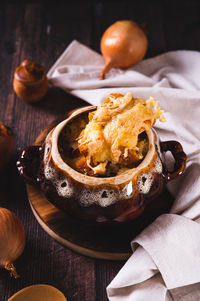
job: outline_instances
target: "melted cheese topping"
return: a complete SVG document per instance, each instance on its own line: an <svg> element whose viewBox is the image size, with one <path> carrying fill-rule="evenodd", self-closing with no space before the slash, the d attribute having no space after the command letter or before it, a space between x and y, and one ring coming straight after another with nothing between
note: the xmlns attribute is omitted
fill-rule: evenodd
<svg viewBox="0 0 200 301"><path fill-rule="evenodd" d="M106 166L108 162L125 166L142 159L143 157L142 153L143 145L138 139L139 134L147 130L155 124L156 120L165 121L162 110L160 110L157 102L151 97L146 101L140 98L133 98L132 93L127 93L125 96L121 94L110 94L108 98L97 108L97 110L89 114L89 122L81 133L78 139L78 144L80 152L86 159L86 163L89 168L93 170L94 174L104 174L106 171Z"/></svg>

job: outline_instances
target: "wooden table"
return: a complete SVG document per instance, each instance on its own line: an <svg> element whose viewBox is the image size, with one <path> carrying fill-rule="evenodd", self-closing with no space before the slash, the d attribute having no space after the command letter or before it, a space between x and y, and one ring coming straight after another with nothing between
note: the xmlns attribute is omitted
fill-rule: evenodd
<svg viewBox="0 0 200 301"><path fill-rule="evenodd" d="M0 269L0 300L4 301L14 293L24 287L36 283L44 283L54 285L63 292L69 301L102 301L107 300L106 287L124 264L124 262L112 262L100 260L94 260L77 254L59 244L46 234L39 225L33 215L28 203L24 182L19 178L15 164L21 150L26 146L32 144L40 132L44 128L56 118L60 117L67 111L73 108L86 105L85 102L69 95L57 88L50 88L44 99L38 103L30 105L20 100L14 93L12 88L13 72L23 59L29 58L41 64L48 70L72 40L76 39L99 52L99 43L101 35L108 26L118 19L132 19L138 22L147 29L149 42L147 57L151 57L169 50L184 49L200 50L200 22L199 18L200 6L199 1L171 1L144 1L96 2L83 2L75 0L71 3L49 4L48 2L16 4L14 1L0 5L0 120L12 128L16 138L15 152L10 163L5 172L0 175L0 206L8 208L17 214L25 225L27 241L23 255L16 262L16 266L21 277L17 280L11 279L7 271Z"/></svg>

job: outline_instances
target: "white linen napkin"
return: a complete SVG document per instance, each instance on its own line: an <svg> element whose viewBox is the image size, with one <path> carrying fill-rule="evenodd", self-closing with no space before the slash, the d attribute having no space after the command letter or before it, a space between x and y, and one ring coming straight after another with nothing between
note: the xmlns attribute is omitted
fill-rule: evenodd
<svg viewBox="0 0 200 301"><path fill-rule="evenodd" d="M151 96L158 100L160 106L165 111L166 123L157 122L156 128L162 141L176 140L181 143L188 157L187 169L185 175L169 183L168 188L176 199L170 213L162 215L158 218L131 242L133 254L107 288L108 297L110 301L142 301L146 300L159 301L170 300L193 301L200 300L200 177L200 78L199 74L200 66L200 53L195 51L177 51L169 52L154 58L144 60L138 64L126 70L112 69L103 81L99 80L99 75L104 65L104 60L102 56L76 41L73 41L49 71L48 76L50 82L74 95L79 97L94 105L99 105L110 93L117 92L125 93L132 92L134 97L140 97L147 99Z"/></svg>

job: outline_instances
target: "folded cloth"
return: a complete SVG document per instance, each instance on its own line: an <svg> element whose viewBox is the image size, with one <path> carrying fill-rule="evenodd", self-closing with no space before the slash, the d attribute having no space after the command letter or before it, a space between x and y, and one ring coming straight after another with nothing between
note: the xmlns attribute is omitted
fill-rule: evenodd
<svg viewBox="0 0 200 301"><path fill-rule="evenodd" d="M107 288L108 298L112 301L133 300L138 301L151 300L156 301L171 300L192 301L200 300L200 185L200 79L199 75L200 65L200 53L195 51L177 51L169 52L154 58L144 60L138 64L126 70L112 69L106 76L105 80L99 80L99 75L104 65L104 60L102 56L74 40L49 71L48 76L50 82L76 96L81 98L94 105L98 105L111 93L123 93L132 92L134 97L140 97L147 99L151 96L158 100L160 106L165 112L166 123L157 122L156 129L162 140L176 140L181 143L188 157L188 162L186 172L183 176L169 183L168 188L176 199L170 213L162 215L158 218L131 242L133 253L129 259Z"/></svg>

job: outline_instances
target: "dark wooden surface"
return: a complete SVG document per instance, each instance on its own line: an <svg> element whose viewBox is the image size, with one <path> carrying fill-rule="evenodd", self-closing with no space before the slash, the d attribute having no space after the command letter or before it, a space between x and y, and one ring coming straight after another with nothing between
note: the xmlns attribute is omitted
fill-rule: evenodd
<svg viewBox="0 0 200 301"><path fill-rule="evenodd" d="M76 107L86 105L84 101L75 98L56 88L51 88L43 100L35 105L28 105L17 98L12 89L12 82L14 70L24 58L30 58L41 64L48 70L72 40L76 39L98 51L101 34L110 24L119 19L133 19L145 27L148 33L149 45L147 57L151 57L169 50L184 49L200 50L200 2L192 0L188 1L151 1L145 0L135 1L105 2L74 1L68 2L42 2L17 4L17 0L0 4L0 120L12 128L16 138L15 152L10 163L5 172L0 175L0 206L10 209L17 214L25 225L27 241L24 253L16 262L16 266L21 277L17 280L11 279L6 270L0 270L0 300L4 301L14 293L25 286L37 283L47 283L55 286L65 294L69 301L102 301L107 300L106 293L106 287L125 263L99 260L95 260L79 255L60 245L45 233L38 224L31 211L28 202L24 184L17 174L15 163L22 149L33 142L43 128L67 111Z"/></svg>

